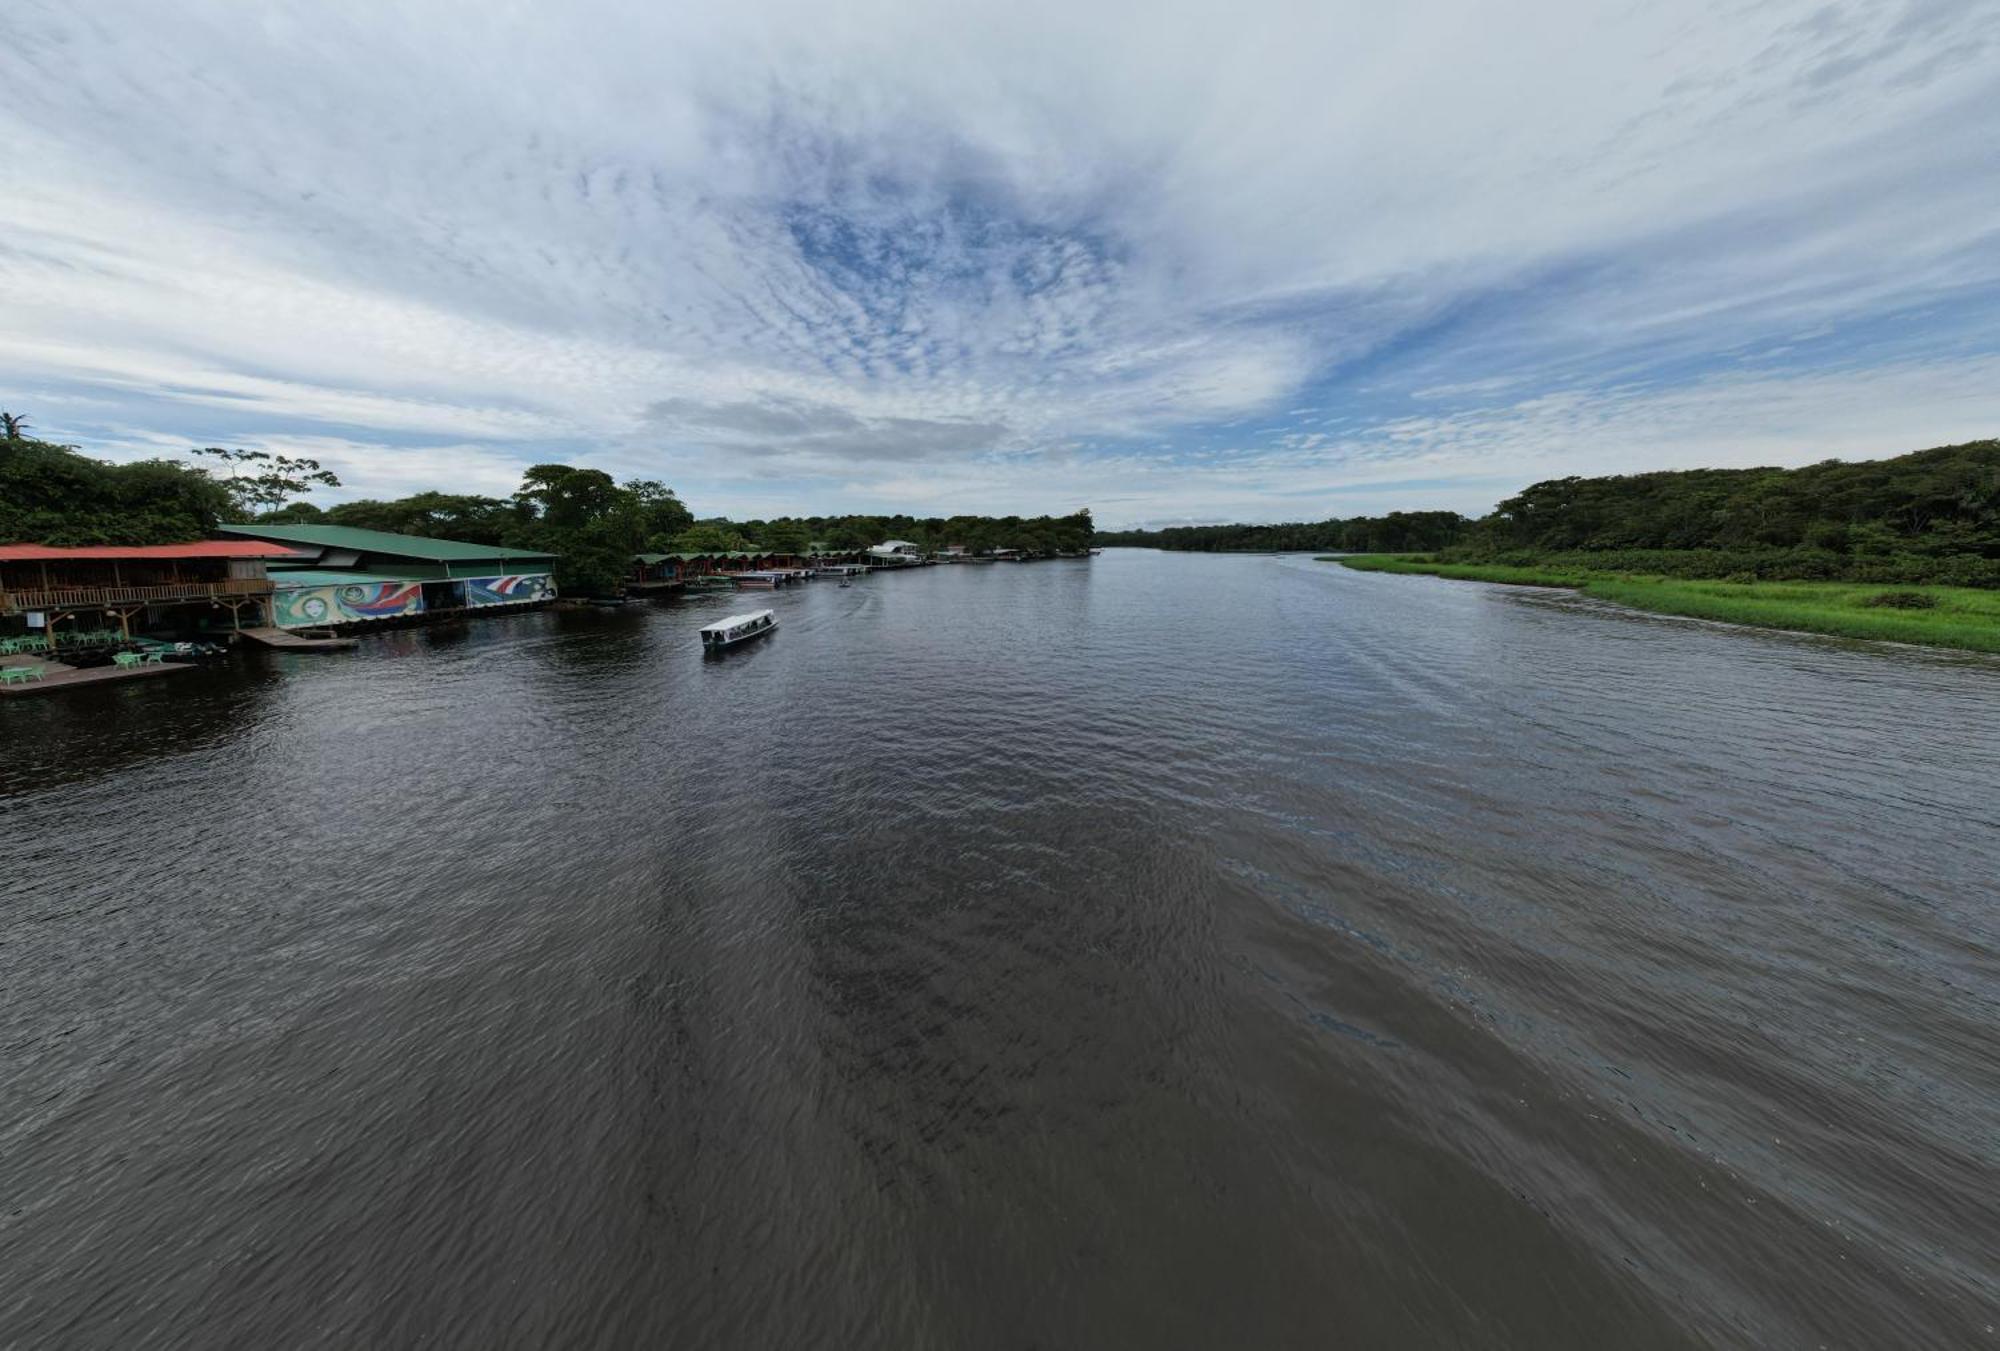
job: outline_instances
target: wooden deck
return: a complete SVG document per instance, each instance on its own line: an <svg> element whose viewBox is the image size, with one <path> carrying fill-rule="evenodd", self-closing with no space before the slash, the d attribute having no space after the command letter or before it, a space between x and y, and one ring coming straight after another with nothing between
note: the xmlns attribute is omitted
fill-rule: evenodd
<svg viewBox="0 0 2000 1351"><path fill-rule="evenodd" d="M305 637L287 630L270 627L240 629L242 637L275 649L290 651L329 651L350 649L358 646L358 639L350 637Z"/></svg>
<svg viewBox="0 0 2000 1351"><path fill-rule="evenodd" d="M51 693L84 685L98 685L117 681L154 678L194 670L193 665L168 663L123 667L111 666L80 668L69 667L58 662L39 663L48 672L42 680L0 685L0 699L19 698Z"/></svg>
<svg viewBox="0 0 2000 1351"><path fill-rule="evenodd" d="M120 586L70 587L0 590L0 613L178 603L205 600L258 598L272 594L273 584L266 578L232 578L150 585Z"/></svg>

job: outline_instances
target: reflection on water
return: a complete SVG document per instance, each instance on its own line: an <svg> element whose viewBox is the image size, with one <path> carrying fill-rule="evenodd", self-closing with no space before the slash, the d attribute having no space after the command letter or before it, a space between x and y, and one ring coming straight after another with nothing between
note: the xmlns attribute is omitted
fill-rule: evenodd
<svg viewBox="0 0 2000 1351"><path fill-rule="evenodd" d="M347 655L262 655L225 670L0 707L0 813L7 825L0 1329L22 1345L387 1343L983 1346L1984 1344L1999 1288L1991 1182L2000 1127L1994 891L2000 844L2000 663L1647 619L1558 596L1343 571L1305 560L1112 553L1088 563L948 569L777 593L774 637L704 662L695 635L731 598L390 633Z"/></svg>

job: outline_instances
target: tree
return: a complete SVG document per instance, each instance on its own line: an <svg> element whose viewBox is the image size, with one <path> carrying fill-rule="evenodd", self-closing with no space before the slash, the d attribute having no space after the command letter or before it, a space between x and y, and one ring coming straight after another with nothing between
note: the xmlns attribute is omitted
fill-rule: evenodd
<svg viewBox="0 0 2000 1351"><path fill-rule="evenodd" d="M690 527L671 539L671 552L698 553L717 553L749 551L755 547L744 535L724 525L705 522Z"/></svg>
<svg viewBox="0 0 2000 1351"><path fill-rule="evenodd" d="M631 571L632 548L600 524L562 537L554 572L559 589L565 594L575 596L601 596L615 594Z"/></svg>
<svg viewBox="0 0 2000 1351"><path fill-rule="evenodd" d="M334 524L493 545L505 544L509 532L523 519L520 507L506 500L476 495L449 494L429 491L390 501L363 499L338 505L327 511L327 520Z"/></svg>
<svg viewBox="0 0 2000 1351"><path fill-rule="evenodd" d="M621 487L605 472L554 463L528 467L513 501L513 521L504 528L504 544L547 551L560 556L555 568L557 584L566 594L602 594L615 591L630 572L633 554L665 550L675 537L692 525L692 514L663 482L633 479Z"/></svg>
<svg viewBox="0 0 2000 1351"><path fill-rule="evenodd" d="M616 505L621 490L609 475L600 470L576 468L559 464L540 464L527 469L514 499L532 519L558 530L578 530Z"/></svg>
<svg viewBox="0 0 2000 1351"><path fill-rule="evenodd" d="M317 505L302 499L264 514L258 518L260 522L269 523L304 524L317 524L328 523L328 513Z"/></svg>
<svg viewBox="0 0 2000 1351"><path fill-rule="evenodd" d="M0 542L34 542L59 546L172 543L210 536L219 520L233 509L224 487L202 471L174 461L158 460L113 464L88 458L71 447L25 438L0 440Z"/></svg>
<svg viewBox="0 0 2000 1351"><path fill-rule="evenodd" d="M18 442L26 439L25 432L30 424L25 416L0 409L0 438L10 442Z"/></svg>
<svg viewBox="0 0 2000 1351"><path fill-rule="evenodd" d="M760 547L773 552L794 555L804 554L812 543L810 531L803 523L787 519L769 523L758 534L758 543Z"/></svg>
<svg viewBox="0 0 2000 1351"><path fill-rule="evenodd" d="M623 484L623 490L632 497L642 518L644 539L649 547L657 542L662 544L694 523L693 514L671 489L659 481L633 478Z"/></svg>
<svg viewBox="0 0 2000 1351"><path fill-rule="evenodd" d="M191 452L196 456L212 459L229 468L229 477L221 481L237 506L244 514L252 516L277 509L289 500L314 487L340 487L339 478L311 458L286 456L264 451L207 447Z"/></svg>

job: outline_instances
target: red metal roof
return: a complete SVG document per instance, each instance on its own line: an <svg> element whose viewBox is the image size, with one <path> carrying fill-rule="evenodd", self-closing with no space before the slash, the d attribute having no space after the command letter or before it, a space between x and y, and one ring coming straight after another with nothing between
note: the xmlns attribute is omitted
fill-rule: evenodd
<svg viewBox="0 0 2000 1351"><path fill-rule="evenodd" d="M0 544L0 562L19 561L73 561L96 560L230 558L308 558L314 556L264 541L238 539L218 539L155 546L91 546L66 548L29 544Z"/></svg>

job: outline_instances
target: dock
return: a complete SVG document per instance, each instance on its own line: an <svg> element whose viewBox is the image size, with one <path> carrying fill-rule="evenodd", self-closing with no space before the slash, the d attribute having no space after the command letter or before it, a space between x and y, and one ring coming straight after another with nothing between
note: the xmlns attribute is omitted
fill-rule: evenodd
<svg viewBox="0 0 2000 1351"><path fill-rule="evenodd" d="M122 667L115 666L71 667L59 662L50 661L36 663L45 673L41 679L0 685L0 699L11 699L51 693L84 685L102 684L119 681L155 678L193 670L194 666L188 664L162 663Z"/></svg>
<svg viewBox="0 0 2000 1351"><path fill-rule="evenodd" d="M256 627L239 630L242 637L272 648L287 651L329 651L351 649L358 646L358 638L336 636L307 636L303 633L272 627Z"/></svg>

